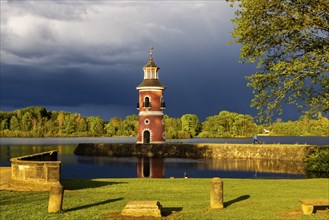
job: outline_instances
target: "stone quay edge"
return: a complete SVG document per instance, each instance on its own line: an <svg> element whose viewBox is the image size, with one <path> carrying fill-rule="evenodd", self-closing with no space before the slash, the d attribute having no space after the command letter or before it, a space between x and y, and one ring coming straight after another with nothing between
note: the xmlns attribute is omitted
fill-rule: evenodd
<svg viewBox="0 0 329 220"><path fill-rule="evenodd" d="M87 143L79 143L75 149L74 154L79 155L99 156L120 157L135 157L140 158L144 157L153 158L176 158L205 159L256 159L279 160L284 160L301 161L311 152L320 146L302 145L275 144L271 145L233 144L186 144L180 143L150 144L122 143L105 143L101 144Z"/></svg>

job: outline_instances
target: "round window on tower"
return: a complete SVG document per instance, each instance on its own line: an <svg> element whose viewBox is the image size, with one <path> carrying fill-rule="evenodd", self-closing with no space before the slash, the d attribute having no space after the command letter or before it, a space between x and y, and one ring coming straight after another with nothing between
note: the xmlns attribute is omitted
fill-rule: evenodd
<svg viewBox="0 0 329 220"><path fill-rule="evenodd" d="M150 120L149 119L145 119L144 122L145 126L146 125L150 124Z"/></svg>

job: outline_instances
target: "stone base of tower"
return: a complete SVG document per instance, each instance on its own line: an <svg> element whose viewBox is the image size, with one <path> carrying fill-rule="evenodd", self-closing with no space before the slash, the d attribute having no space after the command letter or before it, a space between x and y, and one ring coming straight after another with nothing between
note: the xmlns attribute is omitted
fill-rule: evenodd
<svg viewBox="0 0 329 220"><path fill-rule="evenodd" d="M146 139L148 138L146 137L140 137L142 138L138 138L136 142L138 144L162 144L166 143L166 142L164 138L158 139L157 139L154 137L153 136L151 140Z"/></svg>

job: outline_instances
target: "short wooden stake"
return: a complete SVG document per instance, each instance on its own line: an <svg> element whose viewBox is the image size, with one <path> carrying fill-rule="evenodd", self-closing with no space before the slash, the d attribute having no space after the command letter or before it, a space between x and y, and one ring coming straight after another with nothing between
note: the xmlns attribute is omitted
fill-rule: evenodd
<svg viewBox="0 0 329 220"><path fill-rule="evenodd" d="M223 181L218 177L213 177L211 181L210 198L210 208L215 209L219 209L224 208L223 201Z"/></svg>
<svg viewBox="0 0 329 220"><path fill-rule="evenodd" d="M56 213L62 211L63 193L63 187L60 183L59 185L53 186L51 187L50 192L48 207L48 213Z"/></svg>

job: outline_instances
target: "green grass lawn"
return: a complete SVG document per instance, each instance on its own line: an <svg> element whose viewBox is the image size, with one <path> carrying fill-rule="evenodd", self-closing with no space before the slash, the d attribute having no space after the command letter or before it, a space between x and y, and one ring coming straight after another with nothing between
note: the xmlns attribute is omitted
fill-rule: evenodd
<svg viewBox="0 0 329 220"><path fill-rule="evenodd" d="M225 208L220 210L209 210L210 198L210 179L183 179L179 178L173 179L145 179L131 178L123 179L114 179L74 180L62 180L65 189L63 205L63 212L58 214L47 214L49 192L22 192L0 191L0 220L19 219L127 219L120 216L120 213L129 200L159 200L163 207L167 219L280 219L329 219L329 210L321 210L314 214L307 216L302 213L299 199L308 198L329 198L329 179L274 180L234 179L223 179L224 189L224 202Z"/></svg>

